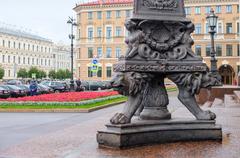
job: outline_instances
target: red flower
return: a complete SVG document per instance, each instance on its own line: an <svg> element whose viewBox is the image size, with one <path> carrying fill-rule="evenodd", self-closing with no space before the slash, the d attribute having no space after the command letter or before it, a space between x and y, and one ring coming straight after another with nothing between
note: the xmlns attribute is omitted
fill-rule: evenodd
<svg viewBox="0 0 240 158"><path fill-rule="evenodd" d="M60 93L46 94L35 96L29 96L18 98L12 98L4 99L0 99L0 101L13 102L78 102L84 100L88 100L93 99L110 96L117 95L118 95L118 92L114 91L105 91L103 92L72 92Z"/></svg>

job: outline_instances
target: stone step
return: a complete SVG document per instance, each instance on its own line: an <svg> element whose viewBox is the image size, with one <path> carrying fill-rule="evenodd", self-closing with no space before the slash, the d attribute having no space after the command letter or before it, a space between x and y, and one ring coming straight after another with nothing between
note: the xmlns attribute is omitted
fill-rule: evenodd
<svg viewBox="0 0 240 158"><path fill-rule="evenodd" d="M228 107L226 108L231 107L240 107L240 102L239 104L235 97L237 96L233 95L227 94L228 95L224 95L224 103L225 107Z"/></svg>
<svg viewBox="0 0 240 158"><path fill-rule="evenodd" d="M224 101L222 99L216 98L215 98L213 102L211 107L214 108L224 107Z"/></svg>
<svg viewBox="0 0 240 158"><path fill-rule="evenodd" d="M234 91L234 94L236 99L239 104L240 102L240 91Z"/></svg>

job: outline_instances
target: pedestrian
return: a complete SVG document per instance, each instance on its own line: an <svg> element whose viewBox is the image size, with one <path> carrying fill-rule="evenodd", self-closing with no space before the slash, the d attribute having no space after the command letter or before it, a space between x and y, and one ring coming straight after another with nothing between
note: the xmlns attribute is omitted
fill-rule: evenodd
<svg viewBox="0 0 240 158"><path fill-rule="evenodd" d="M32 81L30 84L30 94L31 96L35 96L37 93L37 85L36 81Z"/></svg>
<svg viewBox="0 0 240 158"><path fill-rule="evenodd" d="M80 77L77 81L76 79L76 84L77 86L76 91L79 92L82 90L81 87L81 81Z"/></svg>

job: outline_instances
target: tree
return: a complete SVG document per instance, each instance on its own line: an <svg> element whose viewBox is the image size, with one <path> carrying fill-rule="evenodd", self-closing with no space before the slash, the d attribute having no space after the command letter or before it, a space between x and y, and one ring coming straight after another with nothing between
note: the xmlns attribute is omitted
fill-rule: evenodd
<svg viewBox="0 0 240 158"><path fill-rule="evenodd" d="M28 72L28 77L31 78L36 77L37 79L41 78L45 78L47 75L45 71L41 70L39 70L39 69L35 67L31 67L29 71ZM35 74L35 76L32 75Z"/></svg>
<svg viewBox="0 0 240 158"><path fill-rule="evenodd" d="M54 70L50 70L52 71L49 71L48 77L52 79L56 79L57 78L56 73L56 71Z"/></svg>
<svg viewBox="0 0 240 158"><path fill-rule="evenodd" d="M71 78L72 74L68 69L65 70L66 76L66 78Z"/></svg>
<svg viewBox="0 0 240 158"><path fill-rule="evenodd" d="M1 80L4 76L4 70L1 66L0 68L0 78Z"/></svg>
<svg viewBox="0 0 240 158"><path fill-rule="evenodd" d="M65 79L66 78L65 74L66 74L64 70L60 69L59 69L56 74L56 78L59 79Z"/></svg>
<svg viewBox="0 0 240 158"><path fill-rule="evenodd" d="M28 72L28 76L29 78L33 78L33 74L37 75L34 77L38 78L39 74L38 76L39 72L39 69L35 67L31 67Z"/></svg>
<svg viewBox="0 0 240 158"><path fill-rule="evenodd" d="M24 68L23 68L19 69L19 71L17 73L17 77L20 78L27 78L28 77L28 73L26 69Z"/></svg>
<svg viewBox="0 0 240 158"><path fill-rule="evenodd" d="M39 70L37 77L38 78L42 78L40 79L45 78L47 77L47 76L46 72L42 70Z"/></svg>

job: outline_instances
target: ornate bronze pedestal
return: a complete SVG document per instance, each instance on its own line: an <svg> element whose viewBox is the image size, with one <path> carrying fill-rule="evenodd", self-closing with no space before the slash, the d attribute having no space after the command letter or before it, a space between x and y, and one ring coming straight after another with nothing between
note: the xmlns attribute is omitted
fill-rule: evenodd
<svg viewBox="0 0 240 158"><path fill-rule="evenodd" d="M178 98L195 117L198 121L193 123L199 123L198 127L187 121L190 125L188 126L182 124L183 130L170 126L168 127L175 129L175 133L170 134L165 123L163 134L169 133L168 137L184 134L189 136L180 140L221 139L221 128L215 125L215 122L210 120L215 120L216 115L210 111L203 111L196 102L194 94L198 94L201 88L206 88L221 85L219 74L211 74L207 66L203 61L201 57L195 55L191 48L194 42L190 35L194 30L194 24L189 21L185 16L184 9L183 0L134 0L134 12L133 17L125 22L126 29L130 32L130 36L126 38L126 42L128 49L125 56L120 58L119 62L113 66L116 73L112 81L112 87L117 88L120 93L128 96L128 100L122 112L114 115L110 121L112 125L107 125L108 131L100 131L98 134L98 141L100 145L112 147L127 147L133 145L124 145L123 141L120 136L126 136L133 141L138 138L136 136L137 131L132 128L127 132L120 133L127 127L137 126L140 132L146 135L138 139L144 139L145 144L157 143L160 142L168 142L166 138L162 141L158 131L162 129L162 122L169 120L171 122L171 115L167 108L169 102L167 92L164 83L164 78L168 78L176 84L179 90ZM117 144L110 141L108 138L110 132L117 134L119 141ZM130 122L134 114L139 116L139 120L134 124ZM147 137L153 137L154 133L158 136L158 141L148 141ZM201 129L208 129L208 132L204 134L200 137L201 133ZM206 122L203 126L201 120ZM169 141L177 140L179 139L169 139ZM211 137L207 137L209 131ZM140 127L144 126L143 132ZM139 144L135 142L134 146ZM185 131L188 127L189 131Z"/></svg>

